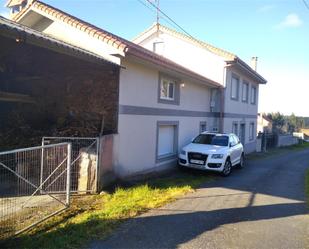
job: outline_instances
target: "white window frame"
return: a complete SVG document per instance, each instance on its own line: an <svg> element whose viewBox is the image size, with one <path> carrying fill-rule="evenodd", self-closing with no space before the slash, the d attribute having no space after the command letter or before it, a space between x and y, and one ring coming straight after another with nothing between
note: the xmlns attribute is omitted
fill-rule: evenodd
<svg viewBox="0 0 309 249"><path fill-rule="evenodd" d="M159 163L163 161L169 160L173 159L177 157L178 149L178 145L179 127L179 122L177 121L157 121L157 126L156 145L156 152L155 159L156 157L156 162ZM160 126L174 126L174 131L173 148L173 152L165 155L159 155L159 130Z"/></svg>
<svg viewBox="0 0 309 249"><path fill-rule="evenodd" d="M257 101L257 87L253 86L251 88L251 104L255 105Z"/></svg>
<svg viewBox="0 0 309 249"><path fill-rule="evenodd" d="M171 100L171 101L175 100L175 92L176 82L170 79L166 78L161 78L160 87L160 99L167 100ZM167 92L167 96L162 96L162 90L164 82L164 81L168 82L167 85L168 83ZM168 97L170 96L170 85L174 86L173 87L172 97Z"/></svg>
<svg viewBox="0 0 309 249"><path fill-rule="evenodd" d="M237 75L233 74L232 73L231 82L231 99L237 101L239 100L239 91L240 79ZM236 85L236 96L233 96L233 90L235 86L232 85L234 85L233 82L234 82L233 79L235 79L237 84Z"/></svg>
<svg viewBox="0 0 309 249"><path fill-rule="evenodd" d="M242 86L242 102L247 103L248 103L249 95L249 82L245 81L243 81ZM245 88L245 92L244 90Z"/></svg>
<svg viewBox="0 0 309 249"><path fill-rule="evenodd" d="M180 103L180 83L179 85L180 80L161 73L159 73L158 88L158 103L166 104L179 105ZM170 87L168 86L167 92L167 96L163 96L162 94L162 90L163 84L164 81L168 81L169 84L173 84L173 90L172 97L169 97L170 92Z"/></svg>

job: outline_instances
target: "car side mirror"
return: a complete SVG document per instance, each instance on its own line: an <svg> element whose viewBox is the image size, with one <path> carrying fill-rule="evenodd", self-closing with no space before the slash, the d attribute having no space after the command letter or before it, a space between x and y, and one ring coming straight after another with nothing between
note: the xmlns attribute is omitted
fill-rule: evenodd
<svg viewBox="0 0 309 249"><path fill-rule="evenodd" d="M191 142L193 142L195 138L194 136L191 140Z"/></svg>
<svg viewBox="0 0 309 249"><path fill-rule="evenodd" d="M229 145L229 147L232 147L232 142L230 142Z"/></svg>

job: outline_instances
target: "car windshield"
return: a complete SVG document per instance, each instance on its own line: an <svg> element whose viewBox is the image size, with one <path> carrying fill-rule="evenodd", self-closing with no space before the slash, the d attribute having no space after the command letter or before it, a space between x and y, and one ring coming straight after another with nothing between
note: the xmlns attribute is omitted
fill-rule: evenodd
<svg viewBox="0 0 309 249"><path fill-rule="evenodd" d="M192 142L192 143L199 144L205 144L221 146L228 146L228 137L226 136L222 136L211 134L201 134L195 138Z"/></svg>

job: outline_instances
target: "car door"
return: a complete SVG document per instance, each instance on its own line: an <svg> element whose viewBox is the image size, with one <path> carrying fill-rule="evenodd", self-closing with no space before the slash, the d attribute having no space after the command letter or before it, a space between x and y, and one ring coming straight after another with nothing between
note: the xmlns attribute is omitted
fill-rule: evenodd
<svg viewBox="0 0 309 249"><path fill-rule="evenodd" d="M236 157L235 161L239 162L240 159L242 154L243 148L241 143L240 142L239 138L235 135L233 135L234 139L236 143L235 148L235 157Z"/></svg>
<svg viewBox="0 0 309 249"><path fill-rule="evenodd" d="M230 152L230 156L232 165L234 165L237 159L237 146L236 141L233 135L230 135L230 144L229 142L230 148L229 146Z"/></svg>

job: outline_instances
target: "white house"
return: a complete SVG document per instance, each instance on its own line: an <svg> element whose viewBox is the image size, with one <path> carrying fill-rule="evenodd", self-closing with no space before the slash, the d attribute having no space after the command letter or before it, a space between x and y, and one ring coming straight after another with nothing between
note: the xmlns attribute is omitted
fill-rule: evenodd
<svg viewBox="0 0 309 249"><path fill-rule="evenodd" d="M233 127L235 133L241 134L246 145L247 151L252 151L255 146L255 137L258 88L258 84L267 82L247 65L236 57L232 60L226 60L221 49L217 54L202 46L198 46L199 42L187 40L185 36L179 33L171 34L162 32L151 34L152 28L135 39L136 44L90 24L42 2L21 0L7 2L12 11L12 19L17 22L66 42L90 51L121 65L119 84L119 101L118 132L114 140L114 172L119 177L123 177L156 171L175 165L178 150L187 143L199 132L205 130L231 132ZM172 53L167 52L174 46L176 50ZM181 56L175 57L176 51L180 51ZM186 55L192 64L186 62ZM233 57L230 53L224 52L228 56ZM194 57L199 60L195 64ZM189 54L187 47L192 50ZM243 89L244 95L239 89ZM204 70L200 68L201 64Z"/></svg>
<svg viewBox="0 0 309 249"><path fill-rule="evenodd" d="M214 93L223 88L219 83L182 66L177 64L172 61L133 43L92 25L44 3L37 1L29 1L20 8L14 7L20 11L14 13L13 20L61 40L88 50L118 63L122 66L120 73L118 131L114 141L114 172L120 177L160 170L174 165L178 150L192 139L199 132L208 129L219 129L220 107L211 108L211 102L220 102L214 99Z"/></svg>
<svg viewBox="0 0 309 249"><path fill-rule="evenodd" d="M160 24L155 24L134 39L134 42L175 62L197 73L220 83L224 88L221 98L223 117L223 122L221 122L221 131L226 132L232 132L238 135L245 146L245 150L247 153L255 151L256 145L257 114L258 108L258 102L259 84L266 84L266 80L256 72L257 60L256 56L252 58L252 67L251 67L235 55L216 47L187 35L171 29ZM216 106L216 102L211 104Z"/></svg>

